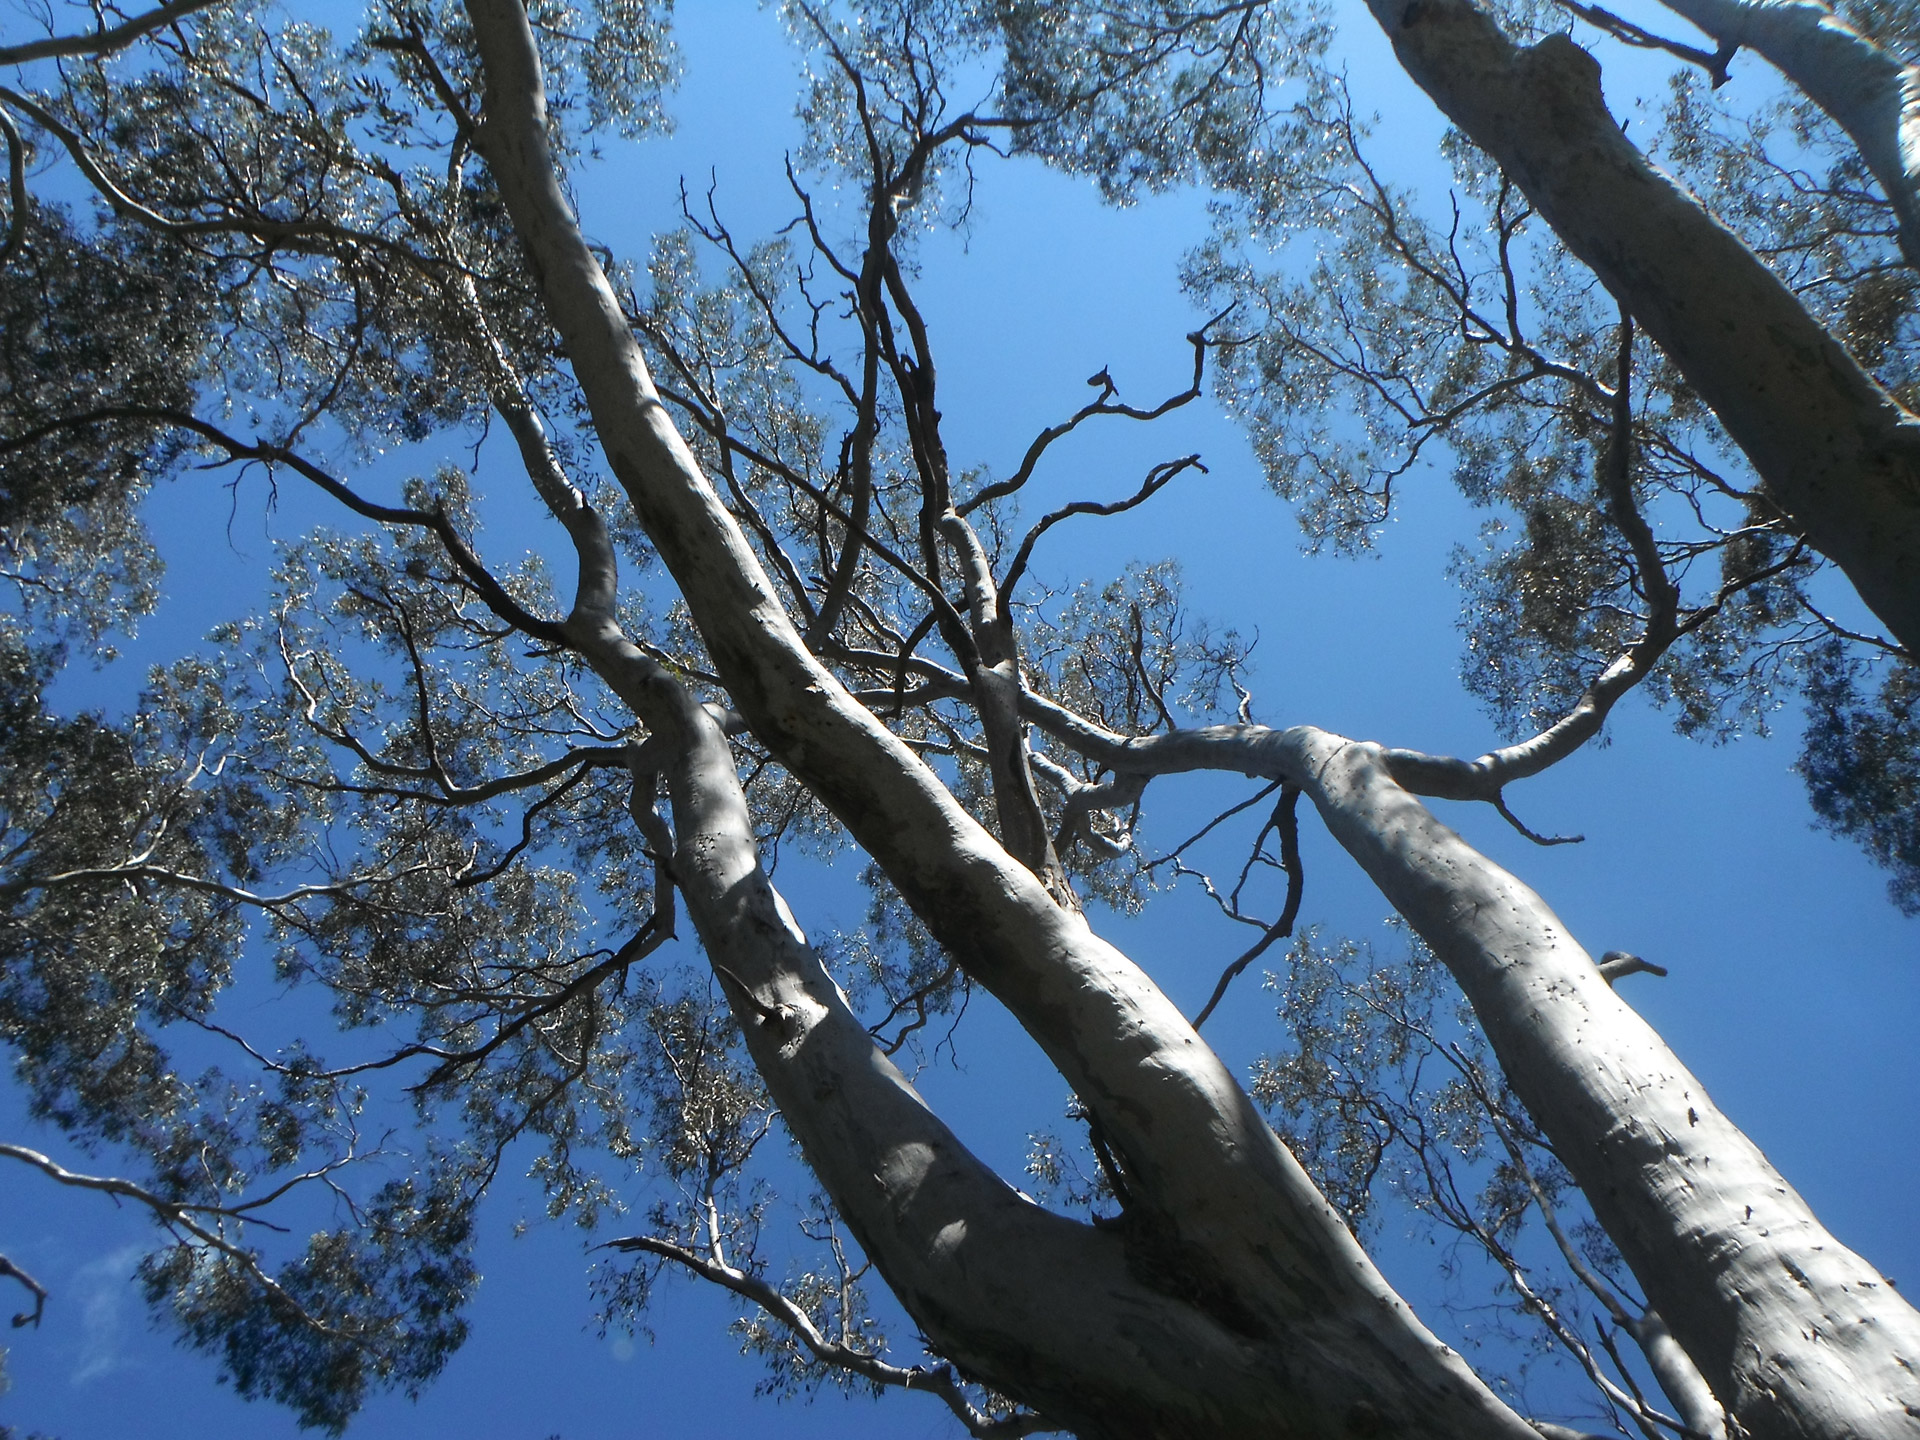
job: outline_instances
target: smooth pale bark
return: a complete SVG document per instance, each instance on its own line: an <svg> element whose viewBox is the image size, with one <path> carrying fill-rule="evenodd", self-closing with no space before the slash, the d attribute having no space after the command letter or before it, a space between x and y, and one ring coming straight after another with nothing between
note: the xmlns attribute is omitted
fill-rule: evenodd
<svg viewBox="0 0 1920 1440"><path fill-rule="evenodd" d="M1627 141L1602 99L1597 62L1562 34L1519 48L1467 0L1368 0L1403 66L1453 123L1498 161L1571 251L1587 264L1703 397L1764 480L1768 492L1821 551L1835 561L1899 643L1920 654L1920 428L1746 247Z"/></svg>
<svg viewBox="0 0 1920 1440"><path fill-rule="evenodd" d="M1920 1435L1920 1317L1868 1263L1835 1240L1754 1144L1717 1108L1656 1032L1618 996L1544 902L1521 882L1476 852L1395 782L1379 748L1316 733L1295 742L1307 751L1301 783L1343 845L1447 965L1465 991L1513 1087L1573 1174L1657 1311L1735 1420L1753 1437Z"/></svg>
<svg viewBox="0 0 1920 1440"><path fill-rule="evenodd" d="M1314 1430L1315 1408L1297 1384L1276 1383L1299 1359L1223 1324L1203 1307L1136 1278L1137 1249L1126 1232L1080 1224L1043 1210L983 1166L934 1115L855 1015L761 867L749 812L722 720L627 638L617 623L617 559L602 519L567 480L517 382L497 356L495 401L517 441L534 487L570 534L579 562L578 593L561 634L650 731L635 764L665 779L674 835L649 833L687 907L770 1094L847 1224L932 1345L962 1369L1087 1437L1263 1435L1289 1429Z"/></svg>
<svg viewBox="0 0 1920 1440"><path fill-rule="evenodd" d="M1068 745L1132 775L1219 768L1293 783L1313 800L1331 831L1448 967L1469 999L1507 1078L1579 1184L1662 1320L1735 1421L1753 1438L1920 1436L1920 1316L1873 1267L1834 1238L1758 1149L1714 1104L1657 1033L1619 997L1541 898L1438 821L1395 777L1394 752L1308 727L1220 726L1133 739L1102 732L1044 702L1029 702L1029 718Z"/></svg>
<svg viewBox="0 0 1920 1440"><path fill-rule="evenodd" d="M609 459L683 591L734 700L764 742L839 815L967 969L1005 1001L1091 1108L1124 1160L1135 1192L1133 1261L1216 1319L1299 1359L1285 1382L1307 1428L1334 1431L1356 1416L1411 1433L1502 1433L1520 1425L1395 1299L1224 1070L1145 976L1065 911L956 804L936 779L805 651L750 550L670 424L612 294L568 211L547 149L536 59L522 10L511 0L471 0L489 82L484 148L541 282ZM1388 776L1383 761L1373 767L1386 790L1300 774L1381 882L1457 969L1522 1089L1580 1158L1571 1162L1648 1271L1675 1270L1650 1289L1674 1332L1758 1434L1892 1434L1886 1402L1906 1403L1870 1360L1911 1330L1913 1317L1862 1263L1832 1242L1651 1034L1617 1000L1536 898L1445 834ZM1842 1335L1787 1336L1801 1317L1856 1322ZM1379 797L1400 797L1414 810L1354 819ZM1482 909L1447 909L1450 882ZM1797 1298L1778 1291L1782 1272L1808 1288ZM1517 960L1523 933L1547 936ZM1730 1230L1727 1205L1752 1206ZM1480 915L1490 896L1513 910ZM1772 1345L1748 1355L1755 1334Z"/></svg>
<svg viewBox="0 0 1920 1440"><path fill-rule="evenodd" d="M1534 1433L1410 1314L1227 1071L1147 977L1049 897L1038 877L1010 857L962 808L924 765L807 652L744 537L704 477L661 404L613 293L579 231L551 160L538 58L518 0L469 0L488 85L481 143L584 393L605 455L685 597L732 699L764 744L843 821L961 964L1014 1012L1093 1112L1126 1165L1133 1196L1125 1250L1132 1273L1239 1334L1263 1342L1276 1358L1274 1399L1261 1416L1217 1421L1273 1434L1278 1410L1297 1434L1530 1435Z"/></svg>
<svg viewBox="0 0 1920 1440"><path fill-rule="evenodd" d="M672 876L736 1012L757 1069L839 1212L932 1345L962 1368L1085 1436L1261 1436L1306 1429L1297 1388L1274 1383L1292 1358L1134 1277L1128 1238L1046 1212L990 1172L938 1119L861 1024L761 868L750 817L728 742L718 722L672 677L628 642L611 620L609 583L598 596L585 595L567 625L570 641L653 732L645 754L663 773L676 829ZM592 530L590 515L571 528ZM611 577L611 551L600 574Z"/></svg>
<svg viewBox="0 0 1920 1440"><path fill-rule="evenodd" d="M1902 63L1815 0L1661 0L1666 7L1693 23L1727 49L1746 48L1765 58L1845 130L1892 205L1898 221L1901 247L1909 263L1920 267L1920 68Z"/></svg>

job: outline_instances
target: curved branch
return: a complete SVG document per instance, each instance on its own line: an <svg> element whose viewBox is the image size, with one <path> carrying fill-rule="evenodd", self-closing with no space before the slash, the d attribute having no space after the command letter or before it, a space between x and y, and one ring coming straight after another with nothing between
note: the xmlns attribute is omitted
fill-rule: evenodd
<svg viewBox="0 0 1920 1440"><path fill-rule="evenodd" d="M1148 409L1113 403L1118 390L1106 368L1087 381L1101 390L1101 395L1066 420L1043 431L1029 447L1015 473L1006 480L990 484L954 508L963 518L984 504L1018 492L1030 481L1040 460L1050 446L1088 420L1100 416L1113 416L1149 422L1192 402L1202 394L1206 351L1213 342L1207 336L1212 327L1232 313L1231 305L1186 337L1194 350L1193 372L1190 387Z"/></svg>
<svg viewBox="0 0 1920 1440"><path fill-rule="evenodd" d="M10 1322L14 1328L21 1328L30 1324L36 1327L40 1325L49 1293L45 1287L27 1272L6 1256L0 1254L0 1278L8 1278L18 1281L33 1297L33 1308L29 1311L16 1313Z"/></svg>
<svg viewBox="0 0 1920 1440"><path fill-rule="evenodd" d="M115 26L87 35L50 36L41 40L0 48L0 65L20 65L43 59L85 56L99 58L115 53L148 34L197 12L211 8L223 0L168 0L168 2Z"/></svg>
<svg viewBox="0 0 1920 1440"><path fill-rule="evenodd" d="M1232 981L1276 941L1292 934L1303 898L1304 871L1299 848L1299 835L1296 807L1300 792L1296 786L1283 787L1269 826L1278 830L1281 840L1281 864L1288 878L1287 894L1282 914L1263 934L1258 942L1234 961L1224 970L1207 1002L1194 1018L1193 1025L1197 1032L1221 1001ZM1264 828L1256 847L1264 840Z"/></svg>
<svg viewBox="0 0 1920 1440"><path fill-rule="evenodd" d="M877 1385L933 1393L948 1407L972 1435L983 1440L1002 1440L1055 1430L1053 1424L1037 1414L1019 1414L996 1420L971 1405L950 1366L900 1368L869 1353L825 1336L803 1309L759 1277L665 1239L652 1236L630 1236L606 1242L601 1248L655 1255L751 1301L794 1334L818 1362L850 1372Z"/></svg>
<svg viewBox="0 0 1920 1440"><path fill-rule="evenodd" d="M1715 89L1729 82L1727 67L1739 49L1737 44L1723 42L1715 53L1655 34L1600 6L1582 3L1578 0L1555 0L1563 9L1601 30L1621 43L1636 48L1661 51L1706 70ZM1682 5L1672 5L1673 9L1684 11Z"/></svg>
<svg viewBox="0 0 1920 1440"><path fill-rule="evenodd" d="M1152 467L1140 488L1133 495L1118 501L1105 503L1089 501L1073 502L1044 516L1025 536L999 587L1002 598L1010 594L1025 571L1035 545L1042 535L1056 524L1070 517L1080 515L1110 516L1131 510L1151 498L1181 473L1190 468L1209 474L1197 453Z"/></svg>
<svg viewBox="0 0 1920 1440"><path fill-rule="evenodd" d="M19 449L53 432L110 419L145 419L159 421L194 433L223 449L231 460L287 466L357 514L380 523L426 529L437 536L469 588L495 615L529 636L560 647L568 644L563 625L531 614L510 595L455 528L446 513L383 505L368 500L297 452L272 442L245 442L189 412L162 407L118 406L69 415L0 441L0 454Z"/></svg>
<svg viewBox="0 0 1920 1440"><path fill-rule="evenodd" d="M70 1171L47 1156L22 1146L0 1142L0 1156L16 1160L37 1169L57 1183L132 1201L147 1208L168 1229L181 1231L202 1245L238 1263L267 1294L279 1310L326 1337L362 1347L366 1340L316 1318L262 1268L256 1255L195 1218L201 1216L244 1220L248 1218L240 1207L203 1205L172 1201L144 1187L118 1177L101 1177Z"/></svg>
<svg viewBox="0 0 1920 1440"><path fill-rule="evenodd" d="M1808 562L1805 547L1797 543L1782 559L1751 574L1725 581L1708 604L1688 613L1685 619L1655 629L1660 617L1654 615L1640 638L1597 675L1568 713L1532 737L1468 761L1399 748L1384 752L1397 780L1412 792L1437 798L1504 804L1500 793L1507 783L1537 775L1569 756L1599 732L1614 705L1646 677L1673 643L1705 625L1742 591ZM1560 837L1537 837L1521 826L1522 832L1541 842Z"/></svg>

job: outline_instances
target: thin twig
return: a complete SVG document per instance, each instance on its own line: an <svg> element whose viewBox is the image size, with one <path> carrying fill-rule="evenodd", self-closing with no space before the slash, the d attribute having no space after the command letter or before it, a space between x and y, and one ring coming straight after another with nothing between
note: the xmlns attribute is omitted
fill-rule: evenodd
<svg viewBox="0 0 1920 1440"><path fill-rule="evenodd" d="M1281 838L1281 865L1288 877L1288 892L1282 915L1265 932L1256 944L1230 964L1222 973L1209 999L1192 1022L1195 1029L1199 1029L1221 1001L1232 981L1276 941L1291 935L1303 899L1304 871L1300 854L1297 814L1298 788L1290 785L1283 788L1271 822Z"/></svg>

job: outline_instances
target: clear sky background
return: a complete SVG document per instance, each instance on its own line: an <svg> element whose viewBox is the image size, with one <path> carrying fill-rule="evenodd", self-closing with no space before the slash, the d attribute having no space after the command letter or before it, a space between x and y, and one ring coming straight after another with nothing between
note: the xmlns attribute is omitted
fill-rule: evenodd
<svg viewBox="0 0 1920 1440"><path fill-rule="evenodd" d="M1442 807L1446 820L1540 891L1592 952L1626 948L1672 968L1670 978L1633 977L1622 988L1843 1239L1897 1280L1920 1288L1920 1153L1915 1120L1920 1093L1920 930L1886 903L1883 879L1853 847L1815 832L1792 762L1798 710L1782 712L1783 737L1711 748L1675 737L1666 718L1630 698L1610 726L1610 739L1513 792L1514 807L1538 830L1585 833L1585 845L1533 848L1484 807ZM1127 494L1152 462L1200 449L1209 465L1134 515L1062 527L1037 564L1053 582L1112 577L1130 563L1182 558L1192 611L1258 634L1254 712L1265 723L1305 722L1388 743L1473 755L1501 739L1458 684L1458 596L1443 574L1451 546L1471 542L1479 521L1438 471L1415 475L1375 559L1306 559L1291 514L1263 488L1242 433L1198 405L1158 426L1102 431L1061 449L1026 501L1029 517L1066 499ZM1108 366L1128 401L1149 403L1184 387L1191 361L1183 335L1197 323L1174 278L1182 253L1206 232L1204 197L1177 193L1115 211L1088 185L1019 161L982 165L970 226L927 243L920 291L941 360L947 435L957 465L1011 470L1034 433L1086 401L1085 377ZM796 1436L943 1436L961 1433L936 1402L913 1396L774 1407L751 1396L761 1363L736 1354L727 1298L683 1282L656 1301L653 1339L596 1335L579 1232L542 1221L514 1239L514 1222L540 1214L532 1187L506 1186L485 1211L472 1338L420 1402L377 1396L349 1433L365 1439L442 1434L505 1440L739 1436L762 1428ZM78 1440L295 1434L291 1416L216 1388L214 1363L153 1331L128 1271L152 1239L144 1216L17 1169L0 1170L0 1247L53 1291L42 1329L13 1331L0 1422ZM678 177L701 189L711 176L724 217L741 237L763 237L791 216L780 157L795 141L796 60L774 15L748 0L683 0L677 26L685 67L672 139L608 143L602 164L576 178L589 233L625 255L643 259L650 235L676 226ZM348 518L289 488L272 512L258 480L229 495L212 474L176 480L153 506L171 566L167 602L120 673L72 675L58 692L67 705L108 704L137 686L139 665L180 651L263 594L275 546L317 520L346 528ZM978 994L953 1049L919 1077L931 1101L981 1155L1017 1178L1031 1129L1059 1128L1066 1087L990 1000ZM1244 939L1188 887L1128 923L1096 919L1191 1014ZM1439 121L1359 16L1349 56L1362 102L1383 111L1378 140L1392 174L1445 184L1433 156ZM1385 902L1305 814L1306 923L1380 939ZM809 932L857 925L863 904L847 860L834 870L785 862L778 879ZM1383 1268L1445 1339L1473 1343L1442 1309L1432 1254L1389 1227L1376 1249ZM1207 1033L1238 1064L1278 1042L1271 1000L1248 974ZM1189 821L1249 787L1215 777L1158 784L1149 794L1150 842L1164 849ZM111 1169L111 1158L77 1156L0 1087L0 1136L48 1150L78 1168ZM553 534L496 526L484 537L490 558L553 545ZM235 1003L264 1006L274 992L255 979ZM514 486L511 472L482 469L479 488ZM442 458L431 450L404 463L423 471ZM1746 61L1736 81L1763 83Z"/></svg>

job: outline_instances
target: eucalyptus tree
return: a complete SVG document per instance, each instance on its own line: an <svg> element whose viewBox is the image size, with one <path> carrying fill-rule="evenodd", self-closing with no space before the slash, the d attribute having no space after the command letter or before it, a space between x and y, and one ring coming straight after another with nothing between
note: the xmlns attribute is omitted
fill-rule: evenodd
<svg viewBox="0 0 1920 1440"><path fill-rule="evenodd" d="M419 1388L462 1340L473 1211L512 1145L532 1139L552 1207L613 1220L639 1164L669 1181L606 1282L610 1307L641 1306L663 1268L699 1275L758 1307L746 1333L798 1385L823 1375L934 1393L973 1434L1540 1434L1391 1290L1354 1236L1389 1140L1622 1417L1650 1434L1824 1436L1913 1434L1920 1316L1836 1239L1611 984L1646 962L1586 954L1541 898L1434 818L1421 796L1488 802L1585 743L1631 686L1662 685L1706 724L1817 633L1872 648L1820 608L1815 556L1830 555L1902 646L1912 639L1897 444L1862 420L1905 413L1726 230L1687 264L1735 254L1760 331L1687 349L1672 302L1675 219L1643 260L1501 144L1542 145L1561 132L1523 108L1459 147L1466 194L1491 217L1485 270L1414 223L1373 173L1314 24L1246 3L1185 15L894 0L789 9L813 65L784 238L749 246L702 206L637 269L584 236L568 194L597 137L655 127L672 62L660 6L384 2L352 42L239 5L182 3L0 52L32 76L0 91L12 169L5 288L8 609L1 1018L36 1110L77 1138L141 1156L139 1177L81 1174L15 1143L5 1158L148 1208L168 1234L141 1270L150 1297L248 1393L337 1428L374 1384ZM1040 597L1031 566L1055 525L1152 503L1201 457L1153 464L1129 496L1067 505L1019 531L1017 501L1054 444L1085 424L1149 420L1200 398L1212 367L1247 405L1272 471L1328 536L1359 534L1433 432L1486 494L1526 516L1527 544L1473 570L1485 691L1530 733L1473 760L1254 722L1239 641L1186 623L1168 571ZM1016 145L1148 183L1199 157L1251 238L1306 223L1407 267L1343 304L1355 265L1318 286L1328 312L1239 261L1230 232L1195 261L1194 285L1235 303L1191 335L1192 384L1152 406L1125 402L1108 376L1000 479L950 459L933 337L915 297L915 236L963 203L966 167ZM1420 938L1416 965L1388 975L1306 944L1288 962L1293 1050L1242 1084L1148 975L1097 932L1084 899L1137 904L1149 865L1133 839L1148 788L1203 769L1253 776L1290 894L1240 968L1288 935L1299 913L1301 797ZM338 502L342 525L287 552L271 604L160 671L126 720L59 714L45 694L59 664L111 643L154 599L138 505L155 479L187 463L262 467ZM1077 1215L1039 1205L968 1152L894 1061L914 1031L977 985L1005 1005L1072 1088L1099 1170ZM1479 105L1521 71L1531 104L1591 121L1564 36L1518 53L1479 12L1441 0L1387 18L1416 80ZM1852 654L1826 648L1815 672L1841 795L1895 867L1912 861L1885 795L1910 780L1911 703L1861 701ZM392 446L453 459L496 425L567 563L492 564L466 471L445 463L384 499L355 471ZM876 921L856 943L812 946L763 861L783 837L867 857ZM217 1006L250 944L332 1000L346 1056L239 1032ZM752 1158L778 1125L820 1182L819 1268L782 1286L767 1278ZM1531 205L1622 294L1607 325L1515 256ZM1531 1281L1512 1244L1531 1211L1605 1316L1599 1351ZM927 1365L888 1358L858 1292L870 1264L926 1338ZM1750 404L1715 364L1819 369L1804 407ZM1405 434L1383 472L1313 405L1359 395L1359 426ZM322 1196L336 1217L300 1254L278 1259L263 1224ZM365 1088L394 1080L418 1108L417 1136L372 1140ZM685 917L711 983L656 964ZM1649 512L1695 499L1704 539L1663 540ZM1378 325L1403 356L1374 370L1341 359ZM969 109L953 88L1006 58L1009 82ZM1891 539L1861 541L1846 465ZM1463 1190L1447 1155L1489 1157L1488 1188ZM189 1080L180 1034L228 1058ZM1564 1212L1585 1203L1605 1240L1582 1246ZM1263 87L1284 72L1310 97L1280 110ZM1416 1055L1451 1067L1441 1094L1422 1093ZM1759 477L1728 476L1717 424Z"/></svg>
<svg viewBox="0 0 1920 1440"><path fill-rule="evenodd" d="M1249 423L1274 488L1295 501L1313 545L1364 550L1391 514L1395 488L1425 461L1451 462L1461 491L1491 513L1481 547L1462 546L1458 568L1473 610L1465 680L1514 733L1570 711L1584 690L1596 722L1619 694L1647 680L1686 732L1721 736L1759 727L1782 694L1805 693L1813 721L1802 766L1817 813L1888 866L1896 904L1915 905L1910 716L1913 580L1912 277L1894 141L1911 18L1896 7L1854 6L1844 20L1816 5L1673 6L1719 42L1706 48L1572 1L1493 16L1471 6L1374 10L1394 52L1456 128L1444 144L1457 181L1449 195L1416 194L1373 160L1391 138L1357 110L1344 70L1354 42L1284 6L1006 7L1014 93L1042 119L1022 142L1125 193L1199 173L1234 199L1187 277L1209 304L1240 303L1250 343L1232 355L1224 387ZM1626 86L1621 121L1608 115L1595 58L1557 24L1677 59L1664 100ZM1738 84L1723 89L1743 46L1785 68L1786 88L1741 58Z"/></svg>

